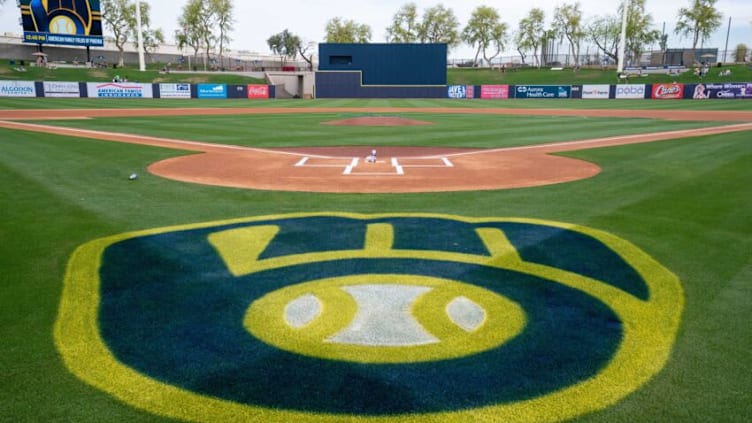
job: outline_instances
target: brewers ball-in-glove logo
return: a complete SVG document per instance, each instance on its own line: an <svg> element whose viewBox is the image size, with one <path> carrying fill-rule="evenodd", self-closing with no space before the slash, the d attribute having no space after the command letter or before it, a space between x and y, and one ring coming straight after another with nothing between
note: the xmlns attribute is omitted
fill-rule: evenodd
<svg viewBox="0 0 752 423"><path fill-rule="evenodd" d="M101 35L101 15L98 1L93 2L89 0L31 0L27 9L23 12L24 28L32 29L37 32L46 33L74 35ZM95 3L93 8L91 3Z"/></svg>
<svg viewBox="0 0 752 423"><path fill-rule="evenodd" d="M583 227L528 219L477 219L438 215L363 215L334 213L274 216L140 232L93 241L79 248L70 261L56 332L56 342L69 368L84 380L134 406L171 417L203 421L249 420L270 421L337 421L362 419L392 421L558 421L610 406L644 384L664 366L677 331L683 302L680 284L676 277L635 246L610 234Z"/></svg>

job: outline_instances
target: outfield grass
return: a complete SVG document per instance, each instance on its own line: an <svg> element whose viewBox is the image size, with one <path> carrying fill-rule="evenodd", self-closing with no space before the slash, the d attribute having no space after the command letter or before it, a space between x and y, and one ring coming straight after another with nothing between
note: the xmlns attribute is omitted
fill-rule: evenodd
<svg viewBox="0 0 752 423"><path fill-rule="evenodd" d="M180 153L171 150L0 129L0 253L0 340L0 421L166 421L132 408L78 381L63 366L51 338L66 264L75 247L94 239L128 231L235 218L297 212L416 213L442 213L473 217L527 217L575 223L610 232L637 245L677 275L684 287L686 302L681 328L672 356L662 372L642 388L611 408L577 419L581 422L746 422L752 419L752 403L748 400L752 377L747 368L752 347L749 325L752 302L752 148L748 132L575 152L568 155L600 164L604 171L595 178L566 184L526 189L459 193L364 195L285 193L202 186L166 180L145 173L146 165ZM64 123L68 125L258 146L367 143L385 142L397 145L494 146L592 137L599 134L700 126L704 123L558 118L506 118L494 116L420 116L441 124L404 135L389 129L341 129L342 139L331 139L340 130L320 127L316 119L337 116L290 116L97 119ZM419 105L552 107L552 103L529 102L317 101L281 103L287 106ZM167 102L25 101L2 99L0 108L162 106ZM681 107L729 110L747 107L744 102L636 102L612 103L632 107ZM553 102L568 107L600 104L583 101ZM247 103L250 107L278 105L282 102ZM135 171L141 175L137 182L127 181L127 175ZM168 103L212 106L215 102Z"/></svg>
<svg viewBox="0 0 752 423"><path fill-rule="evenodd" d="M43 101L33 98L0 98L0 109L78 109L97 108L106 109L129 108L254 108L273 107L296 108L341 107L405 107L409 108L444 107L473 109L480 108L513 108L517 109L536 108L601 109L710 110L749 110L749 102L741 100L683 101L631 100L581 100L577 99L543 100L532 99L488 100L414 99L403 100L399 99L374 99L368 100L346 99L318 99L314 101L294 99L280 100L252 100L238 99L218 100L202 99L180 100L148 99L73 99L51 98Z"/></svg>

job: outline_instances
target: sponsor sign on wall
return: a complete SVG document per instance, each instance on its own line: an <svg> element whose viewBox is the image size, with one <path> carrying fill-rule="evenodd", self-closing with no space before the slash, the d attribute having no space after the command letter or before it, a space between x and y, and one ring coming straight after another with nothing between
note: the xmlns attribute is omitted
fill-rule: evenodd
<svg viewBox="0 0 752 423"><path fill-rule="evenodd" d="M118 83L113 82L111 83L87 83L88 96L92 98L153 98L153 91L152 84L146 84L122 82Z"/></svg>
<svg viewBox="0 0 752 423"><path fill-rule="evenodd" d="M684 84L674 83L670 84L654 84L652 91L652 99L684 99Z"/></svg>
<svg viewBox="0 0 752 423"><path fill-rule="evenodd" d="M582 99L608 99L610 92L610 85L584 85L582 89Z"/></svg>
<svg viewBox="0 0 752 423"><path fill-rule="evenodd" d="M448 97L454 99L463 99L467 98L467 86L463 85L449 85L448 88Z"/></svg>
<svg viewBox="0 0 752 423"><path fill-rule="evenodd" d="M43 83L44 89L44 97L66 97L77 98L81 96L79 82L67 82L49 81Z"/></svg>
<svg viewBox="0 0 752 423"><path fill-rule="evenodd" d="M160 98L171 99L187 99L191 98L191 88L190 84L186 83L170 83L164 84L164 83L159 85L160 94Z"/></svg>
<svg viewBox="0 0 752 423"><path fill-rule="evenodd" d="M685 98L702 99L752 99L752 83L727 83L719 84L709 83L705 84L690 85L685 88Z"/></svg>
<svg viewBox="0 0 752 423"><path fill-rule="evenodd" d="M227 86L223 84L200 84L197 86L198 98L211 99L227 99Z"/></svg>
<svg viewBox="0 0 752 423"><path fill-rule="evenodd" d="M32 81L0 81L0 97L36 97L36 92L35 83Z"/></svg>
<svg viewBox="0 0 752 423"><path fill-rule="evenodd" d="M543 85L517 85L515 91L515 98L542 99L556 99L571 98L571 86Z"/></svg>
<svg viewBox="0 0 752 423"><path fill-rule="evenodd" d="M509 85L481 85L481 99L508 99L510 96Z"/></svg>
<svg viewBox="0 0 752 423"><path fill-rule="evenodd" d="M645 99L646 91L646 85L642 84L619 84L621 85L616 85L615 96L616 99Z"/></svg>
<svg viewBox="0 0 752 423"><path fill-rule="evenodd" d="M269 85L264 85L256 84L254 85L248 85L247 90L248 88L248 99L269 99Z"/></svg>

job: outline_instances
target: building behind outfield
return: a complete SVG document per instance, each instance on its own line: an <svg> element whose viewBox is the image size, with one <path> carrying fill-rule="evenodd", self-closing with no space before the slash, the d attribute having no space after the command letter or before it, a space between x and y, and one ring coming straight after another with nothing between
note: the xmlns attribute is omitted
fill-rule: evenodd
<svg viewBox="0 0 752 423"><path fill-rule="evenodd" d="M316 75L316 98L447 98L447 44L343 44L325 43L319 45L319 69Z"/></svg>

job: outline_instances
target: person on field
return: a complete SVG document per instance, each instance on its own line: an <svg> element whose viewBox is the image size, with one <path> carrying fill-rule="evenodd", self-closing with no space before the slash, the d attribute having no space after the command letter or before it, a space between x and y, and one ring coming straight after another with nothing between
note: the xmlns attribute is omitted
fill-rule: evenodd
<svg viewBox="0 0 752 423"><path fill-rule="evenodd" d="M371 163L376 163L377 158L375 149L373 149L370 154L370 155L366 157L366 162Z"/></svg>

